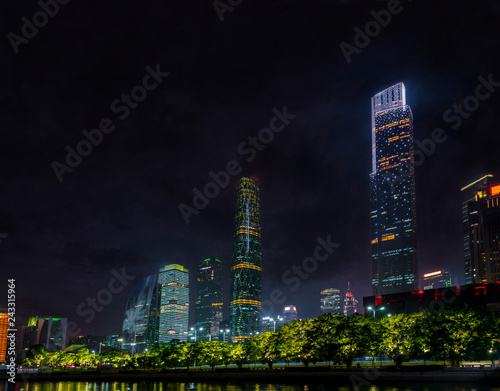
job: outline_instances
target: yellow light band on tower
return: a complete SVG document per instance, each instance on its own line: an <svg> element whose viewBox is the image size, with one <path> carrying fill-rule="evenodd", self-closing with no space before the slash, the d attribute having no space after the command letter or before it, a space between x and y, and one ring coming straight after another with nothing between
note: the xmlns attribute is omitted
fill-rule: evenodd
<svg viewBox="0 0 500 391"><path fill-rule="evenodd" d="M247 234L259 237L260 239L261 235L260 232L251 228L249 229L241 229L237 231L236 230L235 236L241 234Z"/></svg>
<svg viewBox="0 0 500 391"><path fill-rule="evenodd" d="M262 305L260 301L252 300L239 299L240 300L231 301L230 304L231 305L248 304L258 306Z"/></svg>
<svg viewBox="0 0 500 391"><path fill-rule="evenodd" d="M393 234L391 235L383 236L382 239L382 241L387 241L395 239L395 235Z"/></svg>
<svg viewBox="0 0 500 391"><path fill-rule="evenodd" d="M253 269L254 270L262 271L262 268L255 265L247 264L241 263L243 264L238 264L232 267L232 271L233 270L241 268Z"/></svg>

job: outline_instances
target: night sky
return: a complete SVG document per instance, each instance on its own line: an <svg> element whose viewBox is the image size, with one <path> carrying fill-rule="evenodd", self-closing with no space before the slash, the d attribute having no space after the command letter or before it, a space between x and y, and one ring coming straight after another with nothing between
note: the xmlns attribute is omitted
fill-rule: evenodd
<svg viewBox="0 0 500 391"><path fill-rule="evenodd" d="M476 91L479 75L500 82L499 28L500 6L497 1L402 1L390 22L347 62L339 46L343 42L353 45L356 26L362 30L374 17L369 11L387 10L388 1L295 0L243 1L219 17L211 1L123 0L73 0L62 6L33 37L13 48L10 33L21 35L25 16L30 22L41 7L34 1L6 0L0 4L0 130L0 233L7 234L0 245L4 289L0 286L0 307L6 303L7 278L16 278L18 325L24 325L28 315L64 316L78 323L84 334L102 335L121 332L124 309L131 287L166 264L178 263L190 268L192 288L198 262L212 256L224 261L228 294L236 181L242 174L256 178L260 184L263 255L263 301L274 288L282 291L288 304L296 304L300 318L319 316L319 290L334 287L346 292L348 280L361 305L363 296L371 295L371 260L369 216L369 176L371 169L371 141L370 96L402 80L405 84L417 140L429 138L435 128L442 128L448 137L416 170L419 274L445 268L453 274L453 283L465 284L460 196L461 187L486 173L499 174L500 85L454 130L442 115ZM192 206L194 188L201 189L212 180L209 173L223 171L230 160L236 160L243 169L187 226L177 206L182 203ZM53 162L65 163L67 146L75 148L84 137L81 131L94 129L107 117L115 127L71 173L65 173L61 183L53 171ZM313 254L317 239L329 236L341 246L293 292L282 280L282 274ZM75 311L78 305L107 287L114 269L136 276L89 324ZM296 117L249 163L237 147L260 131L284 107ZM112 111L112 103L142 83L148 67L170 73L128 114ZM191 290L191 305L194 309L195 289Z"/></svg>

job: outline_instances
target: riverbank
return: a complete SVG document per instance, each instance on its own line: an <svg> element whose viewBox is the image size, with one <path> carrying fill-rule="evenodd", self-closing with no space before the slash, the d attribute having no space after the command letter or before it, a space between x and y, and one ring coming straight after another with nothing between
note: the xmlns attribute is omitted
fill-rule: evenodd
<svg viewBox="0 0 500 391"><path fill-rule="evenodd" d="M202 371L182 371L170 372L150 371L90 372L75 372L43 374L18 374L18 376L32 382L59 381L115 381L124 382L143 381L190 382L252 382L285 383L333 381L359 385L360 386L388 382L483 382L493 384L500 384L500 373L499 369L459 368L434 369L426 368L407 368L399 371L385 369L381 371L371 369L331 370L324 371L310 370L261 370L239 371L230 370Z"/></svg>

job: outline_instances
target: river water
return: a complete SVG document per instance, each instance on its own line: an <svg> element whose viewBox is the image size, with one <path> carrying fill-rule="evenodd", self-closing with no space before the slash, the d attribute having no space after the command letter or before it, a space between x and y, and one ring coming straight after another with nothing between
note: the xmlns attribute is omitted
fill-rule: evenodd
<svg viewBox="0 0 500 391"><path fill-rule="evenodd" d="M71 381L51 382L38 382L19 384L14 387L7 387L7 382L0 381L0 391L8 391L12 390L23 391L150 391L269 391L353 391L357 390L351 385L344 385L329 383L279 384L255 383L208 383L204 382L192 383L188 382L182 383L152 382L75 382ZM500 391L500 386L490 386L479 383L407 383L402 384L398 382L391 385L374 385L360 388L369 391Z"/></svg>

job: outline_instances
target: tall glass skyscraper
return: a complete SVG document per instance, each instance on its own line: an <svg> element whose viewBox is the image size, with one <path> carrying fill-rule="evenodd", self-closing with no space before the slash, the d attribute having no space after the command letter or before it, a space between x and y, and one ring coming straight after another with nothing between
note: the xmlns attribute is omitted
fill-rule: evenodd
<svg viewBox="0 0 500 391"><path fill-rule="evenodd" d="M209 258L199 263L197 275L197 289L198 293L196 301L196 309L195 314L197 333L197 340L202 340L206 341L219 339L219 327L222 320L223 312L223 269L221 260L213 258Z"/></svg>
<svg viewBox="0 0 500 391"><path fill-rule="evenodd" d="M339 289L331 288L320 291L320 306L322 314L331 313L342 313L341 297Z"/></svg>
<svg viewBox="0 0 500 391"><path fill-rule="evenodd" d="M159 331L159 343L168 343L175 339L181 342L186 342L188 337L189 298L189 278L188 269L178 264L172 264L166 266L159 271L158 281L160 285L160 308Z"/></svg>
<svg viewBox="0 0 500 391"><path fill-rule="evenodd" d="M151 347L158 342L158 320L159 322L158 312L159 298L158 275L154 274L144 278L140 286L133 287L126 305L124 320L122 328L123 340L123 348L134 354L138 354Z"/></svg>
<svg viewBox="0 0 500 391"><path fill-rule="evenodd" d="M464 252L465 270L466 284L471 284L475 283L475 264L472 260L470 237L470 228L468 206L469 202L475 201L477 193L482 190L486 190L490 185L491 180L493 179L493 175L487 174L480 178L465 186L461 189L462 207L463 235L464 233Z"/></svg>
<svg viewBox="0 0 500 391"><path fill-rule="evenodd" d="M358 302L353 295L350 289L350 282L348 282L348 287L347 292L344 299L344 315L349 316L353 315L357 312L357 308Z"/></svg>
<svg viewBox="0 0 500 391"><path fill-rule="evenodd" d="M467 203L467 214L470 257L470 272L472 283L475 284L500 281L500 182L492 185L487 177L486 182L481 188L476 188L474 199Z"/></svg>
<svg viewBox="0 0 500 391"><path fill-rule="evenodd" d="M372 116L372 172L370 176L370 187L372 263L372 282L373 294L377 296L414 290L418 290L418 280L416 234L415 190L413 144L413 117L410 107L406 103L405 87L403 83L399 83L376 94L371 100Z"/></svg>
<svg viewBox="0 0 500 391"><path fill-rule="evenodd" d="M54 351L64 350L66 348L67 334L67 328L68 318L45 317L47 318L39 318L37 328L37 344L41 344L45 346L47 350Z"/></svg>
<svg viewBox="0 0 500 391"><path fill-rule="evenodd" d="M231 268L230 309L231 330L232 342L240 342L249 338L260 330L262 274L261 260L262 256L261 249L260 200L258 183L254 179L243 177L237 183L237 197L233 241L233 248Z"/></svg>

